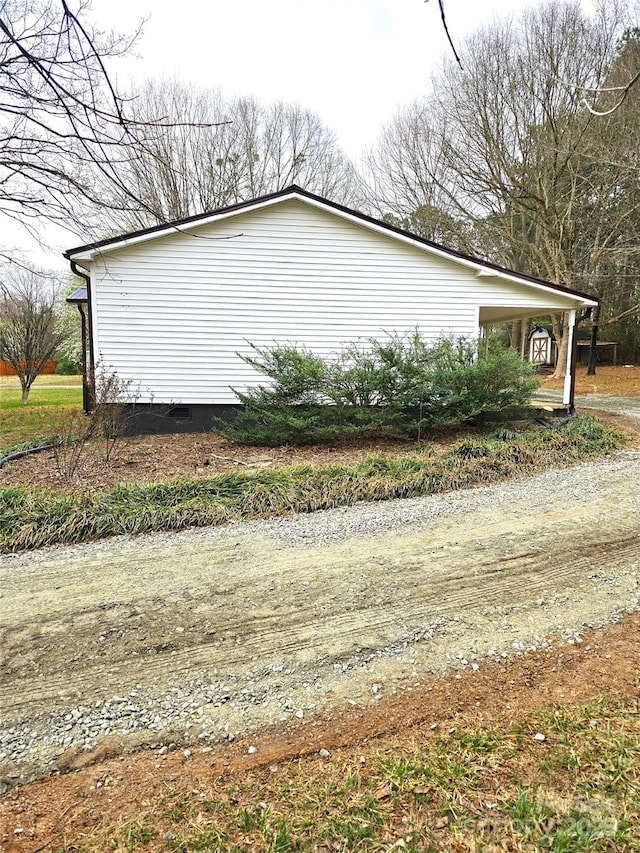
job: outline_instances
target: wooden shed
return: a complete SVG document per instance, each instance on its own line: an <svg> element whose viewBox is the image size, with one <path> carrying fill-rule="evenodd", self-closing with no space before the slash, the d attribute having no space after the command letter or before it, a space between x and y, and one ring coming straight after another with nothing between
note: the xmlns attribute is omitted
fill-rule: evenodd
<svg viewBox="0 0 640 853"><path fill-rule="evenodd" d="M557 348L555 340L551 331L543 326L534 326L531 331L529 337L529 362L536 365L550 365L555 364L557 357Z"/></svg>

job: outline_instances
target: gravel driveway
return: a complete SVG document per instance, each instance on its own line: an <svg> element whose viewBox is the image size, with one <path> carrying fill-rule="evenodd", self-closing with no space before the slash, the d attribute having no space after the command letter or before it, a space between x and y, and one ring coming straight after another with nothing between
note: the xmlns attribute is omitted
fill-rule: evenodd
<svg viewBox="0 0 640 853"><path fill-rule="evenodd" d="M640 417L640 396L634 397L620 397L608 395L595 395L575 395L575 406L579 413L582 409L590 409L610 412L635 417ZM535 400L546 401L561 404L563 396L563 392L552 389L542 388L535 391Z"/></svg>
<svg viewBox="0 0 640 853"><path fill-rule="evenodd" d="M62 765L73 750L90 750L112 735L140 743L213 742L277 722L308 716L331 703L367 703L411 686L424 675L452 666L476 670L484 660L546 645L554 633L578 642L584 628L605 624L640 606L640 449L616 454L606 460L507 484L418 499L363 505L304 516L180 533L121 539L0 558L1 694L0 787Z"/></svg>

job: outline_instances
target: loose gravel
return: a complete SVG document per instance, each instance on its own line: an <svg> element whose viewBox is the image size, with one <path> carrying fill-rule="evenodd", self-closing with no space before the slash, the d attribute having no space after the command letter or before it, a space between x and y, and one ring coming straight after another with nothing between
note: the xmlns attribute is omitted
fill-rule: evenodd
<svg viewBox="0 0 640 853"><path fill-rule="evenodd" d="M129 537L0 557L0 638L9 653L0 685L5 696L0 744L0 790L55 769L65 769L76 754L90 752L111 738L162 748L191 743L210 744L271 724L298 720L334 703L367 704L411 687L428 675L452 668L477 672L485 659L498 659L551 645L555 637L581 644L583 632L640 609L640 450L617 453L605 460L513 482L424 498L361 505L307 515L136 538Z"/></svg>

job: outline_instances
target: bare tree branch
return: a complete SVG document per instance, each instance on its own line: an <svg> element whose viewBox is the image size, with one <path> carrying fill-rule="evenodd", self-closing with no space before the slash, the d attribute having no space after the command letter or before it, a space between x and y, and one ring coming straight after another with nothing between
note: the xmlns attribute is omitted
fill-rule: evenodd
<svg viewBox="0 0 640 853"><path fill-rule="evenodd" d="M68 0L0 0L0 210L19 221L42 217L77 225L86 234L87 226L86 206L93 210L115 196L124 210L144 208L144 200L135 194L127 180L127 165L143 155L150 128L169 128L166 117L146 116L143 122L131 116L132 102L119 96L109 74L108 65L129 50L138 33L128 39L96 31L83 19L88 7L86 0L77 0L73 8ZM201 127L191 122L185 124L194 129ZM171 125L180 124L180 118L174 118Z"/></svg>
<svg viewBox="0 0 640 853"><path fill-rule="evenodd" d="M640 303L634 305L630 308L609 319L581 323L581 326L586 327L591 327L595 325L599 326L599 327L612 325L636 315L640 315Z"/></svg>
<svg viewBox="0 0 640 853"><path fill-rule="evenodd" d="M450 46L456 61L462 70L463 66L455 47L449 31L444 9L444 0L438 0L442 23ZM430 0L424 0L425 4Z"/></svg>
<svg viewBox="0 0 640 853"><path fill-rule="evenodd" d="M132 208L113 185L105 186L103 197L110 208L106 218L116 230L134 229L185 217L276 191L294 183L344 203L354 203L357 196L354 168L339 146L335 134L325 126L316 113L298 106L281 103L263 106L251 98L226 98L217 90L198 89L173 80L158 82L149 81L132 103L131 114L135 121L149 127L144 133L144 147L123 168L128 188L143 201L137 210ZM167 117L167 127L163 128L147 120L157 114ZM190 131L191 125L201 128L197 133Z"/></svg>

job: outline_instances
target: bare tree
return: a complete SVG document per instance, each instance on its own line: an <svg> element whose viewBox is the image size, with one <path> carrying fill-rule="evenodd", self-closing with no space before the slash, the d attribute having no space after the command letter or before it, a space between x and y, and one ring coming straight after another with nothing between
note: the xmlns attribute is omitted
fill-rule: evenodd
<svg viewBox="0 0 640 853"><path fill-rule="evenodd" d="M128 51L137 37L125 38L95 30L87 20L90 0L0 0L0 212L19 221L37 235L37 221L43 217L76 227L85 235L93 224L86 212L107 209L111 203L119 212L144 210L146 202L129 182L129 164L142 154L149 127L131 115L131 104L117 93L109 71L114 60ZM156 132L165 125L163 115L146 116ZM100 221L94 231L104 237L104 225Z"/></svg>
<svg viewBox="0 0 640 853"><path fill-rule="evenodd" d="M637 250L632 237L638 226L638 113L631 113L631 97L604 124L583 106L583 89L607 86L617 57L621 37L629 22L623 4L602 2L595 17L588 17L578 3L554 1L525 11L519 20L511 19L480 30L464 45L465 70L449 60L434 78L432 96L399 116L369 158L370 172L387 169L385 178L371 183L379 208L393 203L389 187L411 207L417 200L445 211L451 221L465 223L464 238L475 253L526 272L604 297L613 259ZM560 347L559 374L564 371L566 352L565 319L561 315L552 319Z"/></svg>
<svg viewBox="0 0 640 853"><path fill-rule="evenodd" d="M22 403L26 405L32 384L64 340L65 332L57 326L57 305L60 283L55 274L42 270L29 270L13 266L5 270L0 282L3 297L0 306L0 357L11 364L19 378L22 389Z"/></svg>
<svg viewBox="0 0 640 853"><path fill-rule="evenodd" d="M77 200L81 198L93 204L102 202L96 191L96 174L118 187L121 200L133 201L120 174L121 165L128 157L128 143L134 141L131 124L124 115L124 104L117 95L108 76L105 63L128 49L130 42L96 31L81 20L89 4L83 0L74 9L63 0L0 0L0 212L28 224L40 216L72 223L78 219Z"/></svg>
<svg viewBox="0 0 640 853"><path fill-rule="evenodd" d="M279 103L265 106L250 98L227 99L217 90L199 90L174 80L161 82L148 82L138 97L131 100L131 115L145 129L144 143L126 165L125 170L128 191L140 198L141 204L135 209L124 198L119 202L119 189L112 184L108 218L115 228L134 228L185 217L275 191L294 183L338 201L353 203L356 191L353 167L338 145L335 134L324 125L316 113L298 106ZM159 126L152 120L159 115L164 116L164 126Z"/></svg>
<svg viewBox="0 0 640 853"><path fill-rule="evenodd" d="M636 26L626 31L620 43L620 54L612 70L611 77L604 86L598 87L583 86L579 88L583 95L583 106L594 115L600 117L610 116L620 108L640 80L640 64L638 60L638 41L640 37L640 29Z"/></svg>
<svg viewBox="0 0 640 853"><path fill-rule="evenodd" d="M382 131L377 146L366 154L364 166L364 193L369 204L379 216L427 238L461 250L472 250L467 218L461 215L460 205L446 182L450 164L447 150L443 142L447 137L447 119L433 111L430 98L413 103L397 114Z"/></svg>

